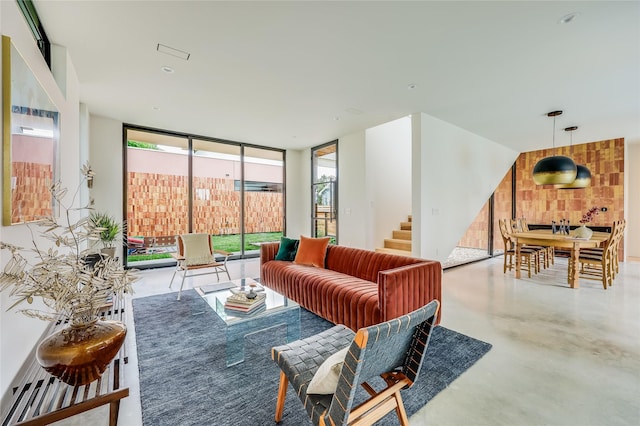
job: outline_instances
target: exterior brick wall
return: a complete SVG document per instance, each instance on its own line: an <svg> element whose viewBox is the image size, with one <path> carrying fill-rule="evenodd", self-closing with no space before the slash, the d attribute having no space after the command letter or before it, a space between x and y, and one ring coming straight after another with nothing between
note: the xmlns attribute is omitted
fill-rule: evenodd
<svg viewBox="0 0 640 426"><path fill-rule="evenodd" d="M12 223L28 222L38 220L46 216L51 216L52 212L52 197L49 189L53 181L53 170L51 165L47 164L24 162L12 162L12 176L16 178L15 186L21 190L17 191L12 191L11 208Z"/></svg>
<svg viewBox="0 0 640 426"><path fill-rule="evenodd" d="M187 176L168 175L148 173L128 172L127 217L129 236L161 236L176 235L188 232L188 187ZM234 190L234 179L204 177L196 177L193 182L196 198L193 204L193 232L205 232L217 235L240 233L240 192ZM282 231L283 209L283 193L245 192L245 232L249 233Z"/></svg>

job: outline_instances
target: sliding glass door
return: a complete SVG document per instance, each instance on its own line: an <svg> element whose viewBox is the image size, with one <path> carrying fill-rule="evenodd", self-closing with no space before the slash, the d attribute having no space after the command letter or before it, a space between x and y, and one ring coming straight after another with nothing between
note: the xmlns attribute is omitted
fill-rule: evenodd
<svg viewBox="0 0 640 426"><path fill-rule="evenodd" d="M258 256L261 243L280 240L284 230L284 151L236 143L188 136L171 135L160 132L126 128L126 217L129 224L127 265L136 267L161 266L176 263L171 254L176 251L174 236L190 232L211 234L214 248L231 252L235 257Z"/></svg>
<svg viewBox="0 0 640 426"><path fill-rule="evenodd" d="M244 211L244 250L246 254L259 254L260 243L274 241L279 241L284 231L285 202L284 197L284 152L246 146L244 150L243 162L244 168L244 185L243 189ZM241 183L237 182L238 189Z"/></svg>
<svg viewBox="0 0 640 426"><path fill-rule="evenodd" d="M241 196L235 189L234 181L241 179L242 173L241 166L241 146L197 139L193 139L192 196L192 231L198 233L211 233L214 237L214 248L231 252L235 254L242 254L240 241L241 229Z"/></svg>
<svg viewBox="0 0 640 426"><path fill-rule="evenodd" d="M175 236L188 232L190 228L189 175L189 142L188 138L166 134L127 129L126 134L126 145L125 162L126 174L125 202L127 233L127 266L159 266L175 263L170 253L175 252Z"/></svg>
<svg viewBox="0 0 640 426"><path fill-rule="evenodd" d="M338 143L336 141L312 148L312 236L317 237L330 236L332 244L337 244L337 235L338 207L337 203L338 197L337 191L338 187L337 175L338 165Z"/></svg>

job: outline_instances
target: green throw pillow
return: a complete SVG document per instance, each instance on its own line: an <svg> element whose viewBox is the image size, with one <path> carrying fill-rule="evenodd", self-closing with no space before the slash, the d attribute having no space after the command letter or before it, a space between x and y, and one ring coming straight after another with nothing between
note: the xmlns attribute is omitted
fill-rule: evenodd
<svg viewBox="0 0 640 426"><path fill-rule="evenodd" d="M295 259L298 250L299 240L295 239L291 239L286 237L281 237L280 246L277 254L276 255L275 260L292 261Z"/></svg>

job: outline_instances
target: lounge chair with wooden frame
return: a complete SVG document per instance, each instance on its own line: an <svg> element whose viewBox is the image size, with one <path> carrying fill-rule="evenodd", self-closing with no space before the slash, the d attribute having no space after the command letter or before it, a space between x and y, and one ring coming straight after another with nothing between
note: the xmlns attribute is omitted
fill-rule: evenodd
<svg viewBox="0 0 640 426"><path fill-rule="evenodd" d="M210 274L216 274L218 281L220 272L226 273L230 281L230 275L227 268L227 261L231 253L221 250L214 250L211 235L203 233L197 234L185 234L177 236L177 252L171 254L177 261L177 265L171 280L169 287L171 288L174 279L177 272L182 272L183 276L177 299L180 300L185 278L188 276L194 276ZM223 257L220 261L216 259L216 254ZM202 271L198 273L188 274L189 271Z"/></svg>
<svg viewBox="0 0 640 426"><path fill-rule="evenodd" d="M408 314L382 323L359 329L356 333L342 325L338 325L316 335L284 345L272 348L272 357L281 369L275 421L281 422L289 382L315 425L371 425L394 409L402 426L409 424L400 393L401 389L410 388L417 379L437 316L440 303L435 299L428 304ZM336 352L349 347L340 368L334 393L322 394L307 393L308 386L316 372L327 358ZM371 397L360 405L353 407L358 384L362 386ZM368 382L377 377L383 377L386 386L377 392Z"/></svg>

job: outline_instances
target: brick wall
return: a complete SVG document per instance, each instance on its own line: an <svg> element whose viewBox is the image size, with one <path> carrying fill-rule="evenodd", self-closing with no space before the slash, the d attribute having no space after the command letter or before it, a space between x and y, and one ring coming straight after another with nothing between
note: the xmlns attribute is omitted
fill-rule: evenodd
<svg viewBox="0 0 640 426"><path fill-rule="evenodd" d="M49 189L53 181L53 172L51 164L47 164L24 162L12 162L12 176L16 178L15 187L20 190L12 190L11 208L12 212L12 223L28 222L38 220L45 216L50 216L52 213L52 197Z"/></svg>
<svg viewBox="0 0 640 426"><path fill-rule="evenodd" d="M153 236L176 235L188 232L188 182L186 176L166 175L149 173L132 172L128 173L127 217L129 236ZM193 183L196 196L193 205L193 232L206 232L216 235L240 233L240 192L234 190L234 180L208 177L195 177ZM246 192L245 213L245 232L249 233L282 231L283 207L283 193Z"/></svg>

